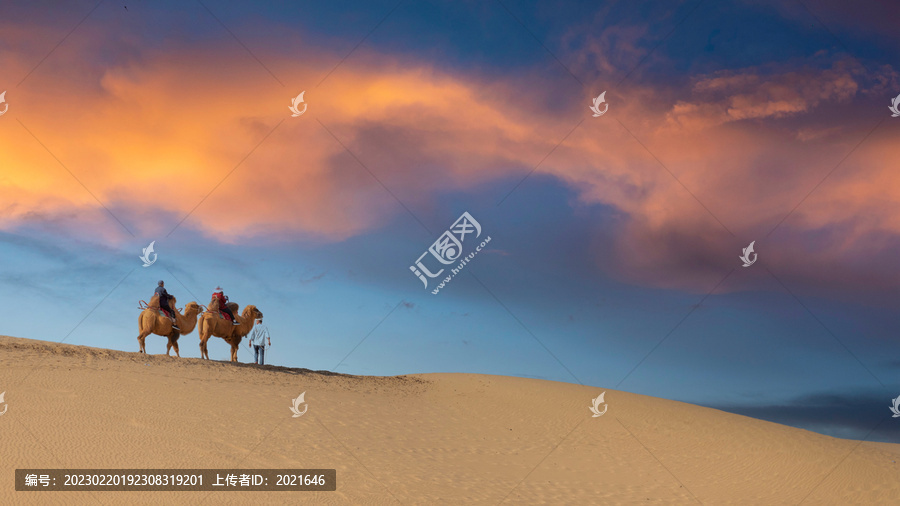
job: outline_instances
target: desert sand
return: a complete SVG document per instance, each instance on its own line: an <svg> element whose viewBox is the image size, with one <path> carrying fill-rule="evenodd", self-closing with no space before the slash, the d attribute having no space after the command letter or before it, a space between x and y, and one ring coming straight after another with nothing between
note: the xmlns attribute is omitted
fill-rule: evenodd
<svg viewBox="0 0 900 506"><path fill-rule="evenodd" d="M594 418L587 407L603 389L541 380L470 374L421 374L393 377L361 377L306 370L140 354L0 336L0 392L5 391L8 410L0 419L0 504L509 504L811 504L899 504L900 500L900 445L844 440L698 406L606 389L607 413ZM338 488L333 492L15 492L15 468L336 468ZM304 391L309 410L300 418L291 417L291 400ZM150 336L149 350L160 349L164 338ZM223 352L228 346L219 339L211 341L210 348ZM196 344L186 336L181 347Z"/></svg>

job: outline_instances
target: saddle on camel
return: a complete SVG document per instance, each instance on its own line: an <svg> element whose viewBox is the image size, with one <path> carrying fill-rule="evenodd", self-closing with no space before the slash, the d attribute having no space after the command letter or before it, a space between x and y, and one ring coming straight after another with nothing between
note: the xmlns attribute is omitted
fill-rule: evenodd
<svg viewBox="0 0 900 506"><path fill-rule="evenodd" d="M221 287L217 287L212 295L211 301L208 307L208 311L220 317L232 322L232 324L236 326L241 324L236 319L233 312L237 305L236 303L230 303L227 296L224 296L223 291Z"/></svg>

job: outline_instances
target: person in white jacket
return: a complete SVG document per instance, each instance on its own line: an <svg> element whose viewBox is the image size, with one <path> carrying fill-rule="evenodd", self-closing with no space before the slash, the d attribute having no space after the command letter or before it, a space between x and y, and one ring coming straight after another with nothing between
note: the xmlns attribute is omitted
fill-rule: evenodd
<svg viewBox="0 0 900 506"><path fill-rule="evenodd" d="M249 339L248 346L254 350L255 355L254 362L260 365L264 365L264 358L265 352L271 345L271 339L267 328L263 323L262 317L257 320Z"/></svg>

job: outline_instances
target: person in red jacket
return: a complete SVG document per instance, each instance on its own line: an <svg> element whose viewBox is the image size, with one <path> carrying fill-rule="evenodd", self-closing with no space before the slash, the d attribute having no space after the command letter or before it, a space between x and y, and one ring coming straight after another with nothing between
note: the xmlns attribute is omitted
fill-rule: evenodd
<svg viewBox="0 0 900 506"><path fill-rule="evenodd" d="M212 298L219 301L219 309L223 312L229 315L234 325L239 325L231 309L227 306L228 298L224 295L221 287L217 287L213 294Z"/></svg>

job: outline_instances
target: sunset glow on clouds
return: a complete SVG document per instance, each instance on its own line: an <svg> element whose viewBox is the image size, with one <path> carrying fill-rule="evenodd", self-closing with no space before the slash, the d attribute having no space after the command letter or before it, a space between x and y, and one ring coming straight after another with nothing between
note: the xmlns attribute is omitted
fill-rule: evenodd
<svg viewBox="0 0 900 506"><path fill-rule="evenodd" d="M148 50L137 59L127 53L108 63L61 59L10 95L17 121L5 121L0 144L10 167L0 182L0 196L6 204L0 223L9 231L27 222L75 220L111 240L124 239L101 203L138 236L159 236L187 216L186 226L225 243L251 237L311 237L333 242L377 229L402 210L375 177L414 210L428 206L432 198L445 192L466 191L492 181L524 176L550 152L534 173L551 175L575 190L579 206L608 205L629 216L618 240L620 268L630 279L682 287L672 251L647 246L668 236L672 248L734 248L711 238L719 234L757 237L778 223L855 145L867 125L848 123L828 112L878 98L899 83L897 71L885 64L873 76L852 59L818 54L816 64L755 66L693 77L686 87L641 84L610 91L611 112L603 123L587 120L557 147L560 140L586 114L590 96L570 97L563 109L546 109L538 73L523 88L519 75L506 78L446 71L428 62L367 50L344 64L319 88L310 76L326 76L334 58L326 52L295 61L277 53L265 55L272 68L291 68L281 79L306 87L307 115L288 118L290 93L261 72L246 72L246 64L209 45ZM877 248L868 236L900 233L900 176L892 169L899 152L888 136L876 134L847 160L785 223L798 233L840 227L843 239L822 250L794 244L806 256L838 257L860 241ZM624 34L614 45L608 36L586 45L583 56L614 46L623 59L634 50ZM44 32L5 31L7 47L34 45ZM0 58L15 73L26 73L28 54L7 50ZM103 38L88 38L84 48L68 47L67 54L102 46ZM683 237L706 236L706 241L675 239L673 232Z"/></svg>

